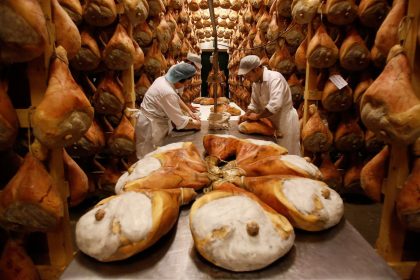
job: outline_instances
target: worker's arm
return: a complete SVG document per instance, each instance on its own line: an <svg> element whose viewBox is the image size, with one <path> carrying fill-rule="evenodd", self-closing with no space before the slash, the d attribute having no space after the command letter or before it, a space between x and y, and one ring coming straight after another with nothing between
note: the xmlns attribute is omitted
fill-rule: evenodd
<svg viewBox="0 0 420 280"><path fill-rule="evenodd" d="M201 128L201 121L199 120L194 119L190 119L188 122L188 124L182 129L189 129L200 130Z"/></svg>
<svg viewBox="0 0 420 280"><path fill-rule="evenodd" d="M196 114L195 115L192 111L185 103L181 98L179 102L179 103L182 110L183 110L188 113L189 116L194 119L199 120L199 118Z"/></svg>
<svg viewBox="0 0 420 280"><path fill-rule="evenodd" d="M266 107L263 112L259 113L253 113L255 112L250 113L247 117L247 120L252 121L256 121L262 118L266 118L272 116L273 114L274 113L270 112Z"/></svg>

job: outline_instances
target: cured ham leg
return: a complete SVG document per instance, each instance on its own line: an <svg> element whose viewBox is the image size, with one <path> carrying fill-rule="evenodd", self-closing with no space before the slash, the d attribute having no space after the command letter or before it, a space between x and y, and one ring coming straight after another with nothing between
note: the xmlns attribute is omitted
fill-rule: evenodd
<svg viewBox="0 0 420 280"><path fill-rule="evenodd" d="M109 138L107 144L109 151L113 154L119 156L127 156L133 154L135 151L135 147L134 128L133 126L124 114L121 119L120 123Z"/></svg>
<svg viewBox="0 0 420 280"><path fill-rule="evenodd" d="M88 178L86 174L74 160L69 156L65 150L63 150L63 156L65 177L69 184L70 198L70 206L75 206L81 203L87 196L89 189Z"/></svg>
<svg viewBox="0 0 420 280"><path fill-rule="evenodd" d="M172 190L143 190L140 192L128 192L118 195L109 197L99 202L95 207L80 218L76 225L76 242L79 249L86 254L102 262L107 262L126 259L133 255L143 251L155 243L172 228L178 219L179 209L181 205L187 204L195 198L196 194L193 189L174 189Z"/></svg>
<svg viewBox="0 0 420 280"><path fill-rule="evenodd" d="M9 239L6 243L1 256L0 263L0 273L1 279L6 280L39 280L40 278L36 267L31 259L27 254L21 244L16 241Z"/></svg>
<svg viewBox="0 0 420 280"><path fill-rule="evenodd" d="M153 152L148 154L143 158L130 167L128 171L121 176L115 187L115 193L119 193L144 189L160 189L183 188L192 188L196 190L200 189L208 185L210 181L205 164L194 145L190 142L180 142L161 147Z"/></svg>
<svg viewBox="0 0 420 280"><path fill-rule="evenodd" d="M62 199L48 172L40 161L39 161L28 152L23 163L16 174L6 186L0 194L0 220L7 228L18 229L22 229L32 231L47 231L55 228L63 216L63 208Z"/></svg>
<svg viewBox="0 0 420 280"><path fill-rule="evenodd" d="M304 148L309 151L314 152L321 152L329 150L329 149L332 144L333 140L333 136L327 125L325 123L321 118L319 114L318 110L315 105L309 105L309 114L311 115L307 122L304 126L302 130L301 136L303 143Z"/></svg>
<svg viewBox="0 0 420 280"><path fill-rule="evenodd" d="M195 246L200 254L207 260L220 267L234 271L253 271L267 266L287 253L293 245L295 236L292 226L286 218L272 209L253 194L240 189L229 183L223 182L216 186L214 190L204 195L194 202L190 212L190 227Z"/></svg>
<svg viewBox="0 0 420 280"><path fill-rule="evenodd" d="M259 121L255 121L249 122L251 121L245 121L239 124L238 128L239 132L243 133L244 134L256 134L268 136L274 136L276 131L273 126L270 120L268 119L260 119Z"/></svg>
<svg viewBox="0 0 420 280"><path fill-rule="evenodd" d="M56 57L53 61L50 67L50 75L47 90L42 100L31 117L34 135L41 143L50 148L55 148L67 146L79 140L90 127L93 119L93 109L89 101L79 86L74 80L68 67L68 63L65 49L60 46L56 50Z"/></svg>
<svg viewBox="0 0 420 280"><path fill-rule="evenodd" d="M398 142L406 144L412 144L420 135L420 101L413 88L411 81L411 72L408 60L403 51L401 46L397 45L391 49L388 59L388 62L384 70L366 91L361 100L361 118L366 127L382 139L388 142Z"/></svg>
<svg viewBox="0 0 420 280"><path fill-rule="evenodd" d="M29 61L43 54L48 36L45 17L37 0L15 0L11 1L0 1L0 63L16 63Z"/></svg>
<svg viewBox="0 0 420 280"><path fill-rule="evenodd" d="M364 190L367 196L376 202L380 202L381 198L382 184L385 176L387 165L387 161L389 154L389 149L387 145L383 149L366 164L362 168L360 176L361 184L362 189Z"/></svg>
<svg viewBox="0 0 420 280"><path fill-rule="evenodd" d="M8 86L6 81L0 81L0 151L6 150L12 147L14 143L18 133L19 123L17 114L9 97L7 93Z"/></svg>
<svg viewBox="0 0 420 280"><path fill-rule="evenodd" d="M263 201L279 213L285 216L291 223L295 227L309 231L320 231L331 227L339 223L343 215L344 211L343 201L337 192L330 188L323 182L306 178L277 175L275 176L243 177L237 184L247 190L252 192Z"/></svg>
<svg viewBox="0 0 420 280"><path fill-rule="evenodd" d="M51 0L52 6L52 11L54 20L55 34L56 43L61 46L65 48L67 52L67 58L70 59L77 55L81 47L81 37L79 31L77 27L70 17L63 8L59 4L58 0Z"/></svg>
<svg viewBox="0 0 420 280"><path fill-rule="evenodd" d="M420 211L420 158L415 158L414 163L411 173L407 179L398 195L396 202L396 207L397 213L401 221L410 229L416 231L420 231L420 217L419 219Z"/></svg>

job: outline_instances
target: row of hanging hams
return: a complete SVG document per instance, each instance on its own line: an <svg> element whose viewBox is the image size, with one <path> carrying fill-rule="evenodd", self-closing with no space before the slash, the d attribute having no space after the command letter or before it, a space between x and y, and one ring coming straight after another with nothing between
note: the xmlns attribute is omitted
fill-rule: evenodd
<svg viewBox="0 0 420 280"><path fill-rule="evenodd" d="M311 66L317 68L329 67L337 63L346 71L359 71L364 69L368 66L371 59L378 65L383 65L383 60L377 54L377 45L383 45L379 35L371 51L367 47L365 42L355 28L348 28L345 38L337 38L337 33L341 33L338 28L343 25L353 23L357 17L361 20L355 22L356 25L360 23L373 29L377 28L381 24L389 10L386 1L361 1L358 8L353 1L327 1L322 7L318 1L293 1L292 5L287 6L286 1L277 1L272 5L266 8L258 0L259 4L249 5L246 11L239 16L237 29L231 41L231 49L237 50L233 52L230 66L237 66L241 57L251 53L259 55L264 61L266 53L270 58L270 67L287 75L296 70L303 71L306 67L306 56ZM319 13L327 14L326 21L335 25L328 26L329 32L334 34L334 41L327 33L324 24L315 24L316 33L310 41L302 40L305 36L305 25L317 20L316 15ZM283 35L286 42L278 41L279 45L271 42L277 35L285 30L290 30ZM251 48L265 46L265 53L261 50ZM240 53L237 47L244 48L245 52ZM336 47L336 43L341 43L341 48ZM400 9L400 3L393 11ZM267 27L266 36L261 36L264 32ZM229 71L235 71L235 67L231 67ZM267 8L271 9L267 13ZM254 21L255 26L251 25Z"/></svg>

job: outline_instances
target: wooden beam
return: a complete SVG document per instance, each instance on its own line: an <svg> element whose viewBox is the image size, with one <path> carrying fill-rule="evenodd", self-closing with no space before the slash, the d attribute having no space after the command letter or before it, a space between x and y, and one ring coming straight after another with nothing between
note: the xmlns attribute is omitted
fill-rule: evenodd
<svg viewBox="0 0 420 280"><path fill-rule="evenodd" d="M392 262L388 263L391 268L402 278L400 279L411 279L411 276L413 272L415 265L416 267L416 262L412 261L413 262Z"/></svg>
<svg viewBox="0 0 420 280"><path fill-rule="evenodd" d="M384 190L385 198L382 210L381 220L378 239L376 244L378 252L387 262L399 262L402 258L405 235L405 229L397 217L395 209L395 201L400 188L401 188L408 175L408 158L407 147L400 145L394 144L391 146L390 161L388 171L388 175Z"/></svg>

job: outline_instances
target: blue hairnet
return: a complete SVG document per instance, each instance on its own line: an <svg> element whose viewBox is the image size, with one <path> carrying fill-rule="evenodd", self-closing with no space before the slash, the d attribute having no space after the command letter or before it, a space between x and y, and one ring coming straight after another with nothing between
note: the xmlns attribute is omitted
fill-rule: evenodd
<svg viewBox="0 0 420 280"><path fill-rule="evenodd" d="M179 82L179 81L184 79L188 79L195 75L196 71L195 67L193 65L186 63L180 63L173 65L168 71L165 76L166 78L169 82L174 83Z"/></svg>

